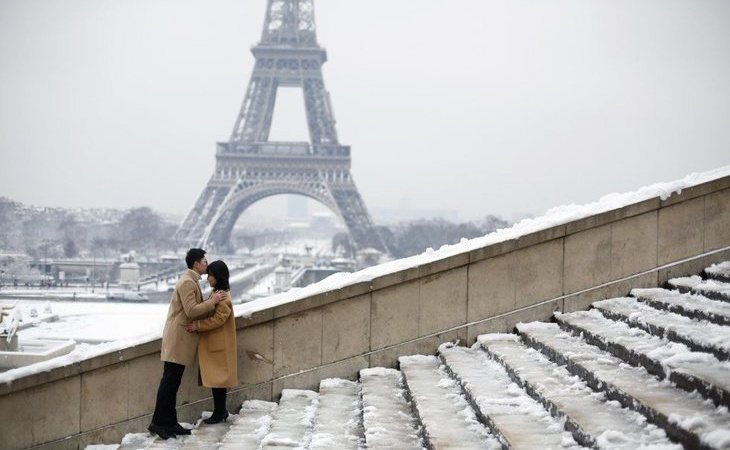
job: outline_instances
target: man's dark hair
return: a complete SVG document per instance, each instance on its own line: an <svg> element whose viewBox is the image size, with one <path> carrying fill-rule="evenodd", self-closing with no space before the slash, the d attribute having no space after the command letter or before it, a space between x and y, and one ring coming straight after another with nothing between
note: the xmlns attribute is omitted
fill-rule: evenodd
<svg viewBox="0 0 730 450"><path fill-rule="evenodd" d="M187 253L185 259L188 269L192 269L194 263L201 260L205 257L206 251L202 249L196 248L190 248Z"/></svg>
<svg viewBox="0 0 730 450"><path fill-rule="evenodd" d="M208 274L213 276L216 281L215 285L214 290L230 290L229 279L229 270L227 266L224 262L220 260L212 261L208 266L207 271Z"/></svg>

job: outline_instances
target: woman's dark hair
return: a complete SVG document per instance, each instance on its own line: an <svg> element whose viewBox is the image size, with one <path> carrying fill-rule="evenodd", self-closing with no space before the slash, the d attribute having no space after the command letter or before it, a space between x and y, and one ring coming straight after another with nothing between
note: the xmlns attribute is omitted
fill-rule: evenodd
<svg viewBox="0 0 730 450"><path fill-rule="evenodd" d="M216 282L214 290L230 290L229 279L229 270L227 266L224 262L220 260L216 260L208 264L207 270L207 274L211 275L215 278Z"/></svg>

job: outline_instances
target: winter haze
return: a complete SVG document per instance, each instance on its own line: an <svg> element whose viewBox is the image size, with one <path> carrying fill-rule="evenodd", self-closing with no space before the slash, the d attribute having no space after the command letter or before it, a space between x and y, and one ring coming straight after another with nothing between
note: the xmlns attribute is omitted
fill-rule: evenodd
<svg viewBox="0 0 730 450"><path fill-rule="evenodd" d="M352 145L354 179L369 208L409 206L458 211L460 218L476 218L491 213L510 218L516 213L540 214L554 205L590 202L609 192L625 191L730 164L730 1L564 1L560 2L461 0L316 0L318 40L329 52L323 75L331 95L341 144ZM0 0L0 196L44 206L129 208L143 205L182 216L188 211L213 172L215 143L229 139L255 61L248 49L260 39L266 0L181 1L177 0ZM282 92L275 114L271 139L307 139L300 92Z"/></svg>

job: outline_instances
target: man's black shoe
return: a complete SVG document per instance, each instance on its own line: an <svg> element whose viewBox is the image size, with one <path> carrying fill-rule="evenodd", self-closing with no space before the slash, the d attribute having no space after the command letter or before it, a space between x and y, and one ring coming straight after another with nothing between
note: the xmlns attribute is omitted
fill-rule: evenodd
<svg viewBox="0 0 730 450"><path fill-rule="evenodd" d="M176 438L176 435L170 427L166 427L154 424L150 424L148 428L151 434L155 434L161 438L161 439L166 440L170 438Z"/></svg>
<svg viewBox="0 0 730 450"><path fill-rule="evenodd" d="M173 433L177 435L189 435L191 434L191 430L183 427L183 426L178 423L177 423L170 428Z"/></svg>
<svg viewBox="0 0 730 450"><path fill-rule="evenodd" d="M203 420L206 424L216 424L222 422L223 422L228 418L229 414L226 410L223 414L218 414L214 413L211 417Z"/></svg>

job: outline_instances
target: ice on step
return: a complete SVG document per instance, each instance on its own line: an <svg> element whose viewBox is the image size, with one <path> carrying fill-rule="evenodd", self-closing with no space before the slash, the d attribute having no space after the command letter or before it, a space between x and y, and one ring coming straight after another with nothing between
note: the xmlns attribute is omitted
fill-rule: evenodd
<svg viewBox="0 0 730 450"><path fill-rule="evenodd" d="M571 449L582 448L575 441L570 433L564 430L562 423L554 418L535 400L512 381L503 366L489 358L486 353L478 349L471 349L447 343L439 346L439 353L449 372L453 374L462 385L472 403L489 423L493 431L503 443L510 448L529 449Z"/></svg>
<svg viewBox="0 0 730 450"><path fill-rule="evenodd" d="M262 441L262 449L268 449L282 447L306 447L311 437L314 416L317 408L317 393L309 390L283 389L278 407L274 411L270 429Z"/></svg>
<svg viewBox="0 0 730 450"><path fill-rule="evenodd" d="M205 424L199 421L197 426L192 430L192 434L184 438L184 443L179 447L175 447L181 450L207 450L218 449L221 443L233 423L238 420L238 415L232 415L228 417L227 421L216 424Z"/></svg>
<svg viewBox="0 0 730 450"><path fill-rule="evenodd" d="M248 400L243 403L236 420L232 421L232 425L222 441L222 445L219 450L233 450L258 448L265 435L269 432L272 420L272 415L277 407L276 403L257 400Z"/></svg>
<svg viewBox="0 0 730 450"><path fill-rule="evenodd" d="M699 295L712 299L721 301L730 302L730 283L720 281L712 279L704 280L696 275L688 277L673 278L669 280L668 284L673 287L684 293L690 292Z"/></svg>
<svg viewBox="0 0 730 450"><path fill-rule="evenodd" d="M616 394L624 403L661 422L668 420L673 426L668 427L668 432L688 445L694 445L698 438L702 443L712 433L730 428L730 415L725 407L716 408L711 402L704 399L697 393L689 393L675 387L665 380L661 381L648 373L644 368L629 366L617 358L560 329L557 324L541 323L517 324L519 332L528 339L558 358L567 360L575 370L583 374L590 374L593 384L608 392Z"/></svg>
<svg viewBox="0 0 730 450"><path fill-rule="evenodd" d="M651 372L668 378L673 372L685 381L691 390L697 389L697 382L704 384L703 388L713 391L711 395L719 402L723 397L726 403L730 399L726 393L730 392L730 362L722 362L710 353L690 351L685 344L671 342L648 333L638 328L631 328L627 324L607 319L598 310L580 311L566 314L554 313L558 322L572 329L599 341L602 347L618 347L628 352L631 364L642 364Z"/></svg>
<svg viewBox="0 0 730 450"><path fill-rule="evenodd" d="M149 433L129 433L124 436L117 450L130 450L147 449L155 440L157 438Z"/></svg>
<svg viewBox="0 0 730 450"><path fill-rule="evenodd" d="M712 278L723 281L730 282L730 261L726 261L721 263L715 264L705 269L705 273Z"/></svg>
<svg viewBox="0 0 730 450"><path fill-rule="evenodd" d="M727 360L730 353L730 327L694 320L678 314L653 308L632 298L615 298L592 303L593 307L598 309L610 318L625 321L630 325L641 328L654 334L661 334L671 340L682 342L697 350L712 352L721 360Z"/></svg>
<svg viewBox="0 0 730 450"><path fill-rule="evenodd" d="M341 379L325 379L320 382L319 395L319 402L315 419L315 424L310 446L311 449L358 449L362 443L360 417L360 408L358 384L352 381Z"/></svg>
<svg viewBox="0 0 730 450"><path fill-rule="evenodd" d="M538 351L528 347L519 341L490 339L490 335L481 335L477 342L501 363L528 393L545 405L557 416L569 424L577 440L585 445L605 449L633 450L643 448L681 450L681 445L672 444L662 429L646 422L645 417L638 413L622 407L616 402L607 400L603 393L595 392L580 378L568 372L565 366L558 366Z"/></svg>
<svg viewBox="0 0 730 450"><path fill-rule="evenodd" d="M412 450L421 450L424 446L418 434L418 426L417 421L406 398L401 373L393 369L378 367L360 370L360 377L365 440L368 448L382 448Z"/></svg>
<svg viewBox="0 0 730 450"><path fill-rule="evenodd" d="M465 449L501 449L501 444L477 419L471 407L463 396L459 387L440 366L438 358L431 356L414 355L399 358L400 367L405 379L406 385L424 429L424 434L432 447L442 449L454 448Z"/></svg>
<svg viewBox="0 0 730 450"><path fill-rule="evenodd" d="M666 309L693 318L710 321L722 325L730 325L730 303L721 301L711 300L701 295L689 294L685 294L678 291L667 290L660 288L650 288L648 289L632 289L631 294L632 296L657 308Z"/></svg>

